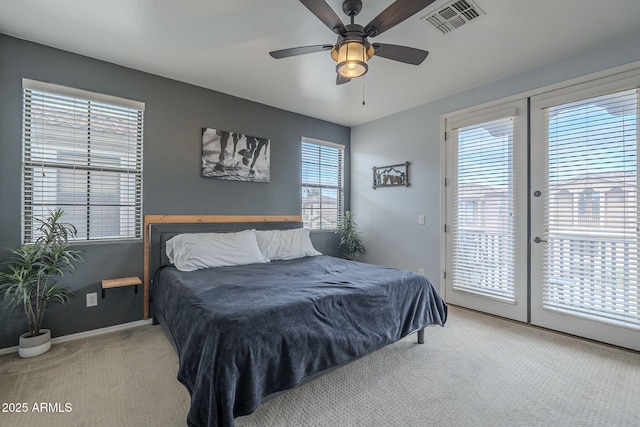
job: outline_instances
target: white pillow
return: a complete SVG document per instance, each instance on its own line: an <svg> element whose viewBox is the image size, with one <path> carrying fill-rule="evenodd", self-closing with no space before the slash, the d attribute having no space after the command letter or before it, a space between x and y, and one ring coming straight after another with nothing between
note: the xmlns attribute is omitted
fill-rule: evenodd
<svg viewBox="0 0 640 427"><path fill-rule="evenodd" d="M168 259L179 271L192 271L204 268L269 262L267 258L263 257L256 240L255 230L245 230L240 232L226 233L188 233L176 235L166 242L166 251Z"/></svg>
<svg viewBox="0 0 640 427"><path fill-rule="evenodd" d="M285 260L313 256L322 255L320 252L316 251L311 242L308 229L298 228L299 229L281 230L255 230L257 241L263 256L267 260Z"/></svg>

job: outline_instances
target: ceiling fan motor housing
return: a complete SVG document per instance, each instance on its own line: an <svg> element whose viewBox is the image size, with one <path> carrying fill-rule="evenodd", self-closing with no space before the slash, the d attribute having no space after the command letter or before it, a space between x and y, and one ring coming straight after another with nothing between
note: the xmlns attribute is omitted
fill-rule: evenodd
<svg viewBox="0 0 640 427"><path fill-rule="evenodd" d="M350 24L345 26L346 30L343 34L338 35L338 38L336 44L332 50L332 57L333 55L333 51L337 49L342 44L350 42L357 42L361 43L365 45L367 50L370 48L373 49L368 41L365 33L362 26L357 24ZM373 55L372 53L369 57Z"/></svg>
<svg viewBox="0 0 640 427"><path fill-rule="evenodd" d="M348 16L352 17L357 15L362 9L362 1L360 0L345 0L342 5L342 9L344 13Z"/></svg>

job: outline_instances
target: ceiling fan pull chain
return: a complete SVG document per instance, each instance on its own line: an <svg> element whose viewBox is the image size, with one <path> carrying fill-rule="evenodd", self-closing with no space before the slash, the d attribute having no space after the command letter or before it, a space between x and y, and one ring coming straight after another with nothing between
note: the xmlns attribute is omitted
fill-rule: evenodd
<svg viewBox="0 0 640 427"><path fill-rule="evenodd" d="M362 82L362 104L364 107L365 103L365 79L363 75Z"/></svg>

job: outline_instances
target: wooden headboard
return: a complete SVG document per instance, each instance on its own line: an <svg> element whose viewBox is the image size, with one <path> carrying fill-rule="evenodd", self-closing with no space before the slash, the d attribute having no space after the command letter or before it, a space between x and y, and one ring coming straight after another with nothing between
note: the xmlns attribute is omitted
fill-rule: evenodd
<svg viewBox="0 0 640 427"><path fill-rule="evenodd" d="M150 271L153 264L151 254L152 244L152 226L173 225L177 226L165 231L165 233L194 232L193 226L199 224L197 232L226 231L238 231L253 228L290 228L302 226L302 220L300 215L284 216L253 215L145 215L144 222L144 320L149 318L150 279L158 265L154 265L154 271ZM159 246L155 252L162 251L163 241L154 239L154 243ZM180 228L185 225L191 228Z"/></svg>

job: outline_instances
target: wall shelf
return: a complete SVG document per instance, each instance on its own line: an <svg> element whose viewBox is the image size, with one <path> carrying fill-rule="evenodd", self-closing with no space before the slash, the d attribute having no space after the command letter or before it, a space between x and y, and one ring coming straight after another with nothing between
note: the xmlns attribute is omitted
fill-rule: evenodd
<svg viewBox="0 0 640 427"><path fill-rule="evenodd" d="M110 279L102 280L102 299L106 298L105 297L105 293L106 289L111 288L123 287L128 286L134 286L134 293L137 294L138 290L138 285L143 284L140 278L136 276L132 277Z"/></svg>

